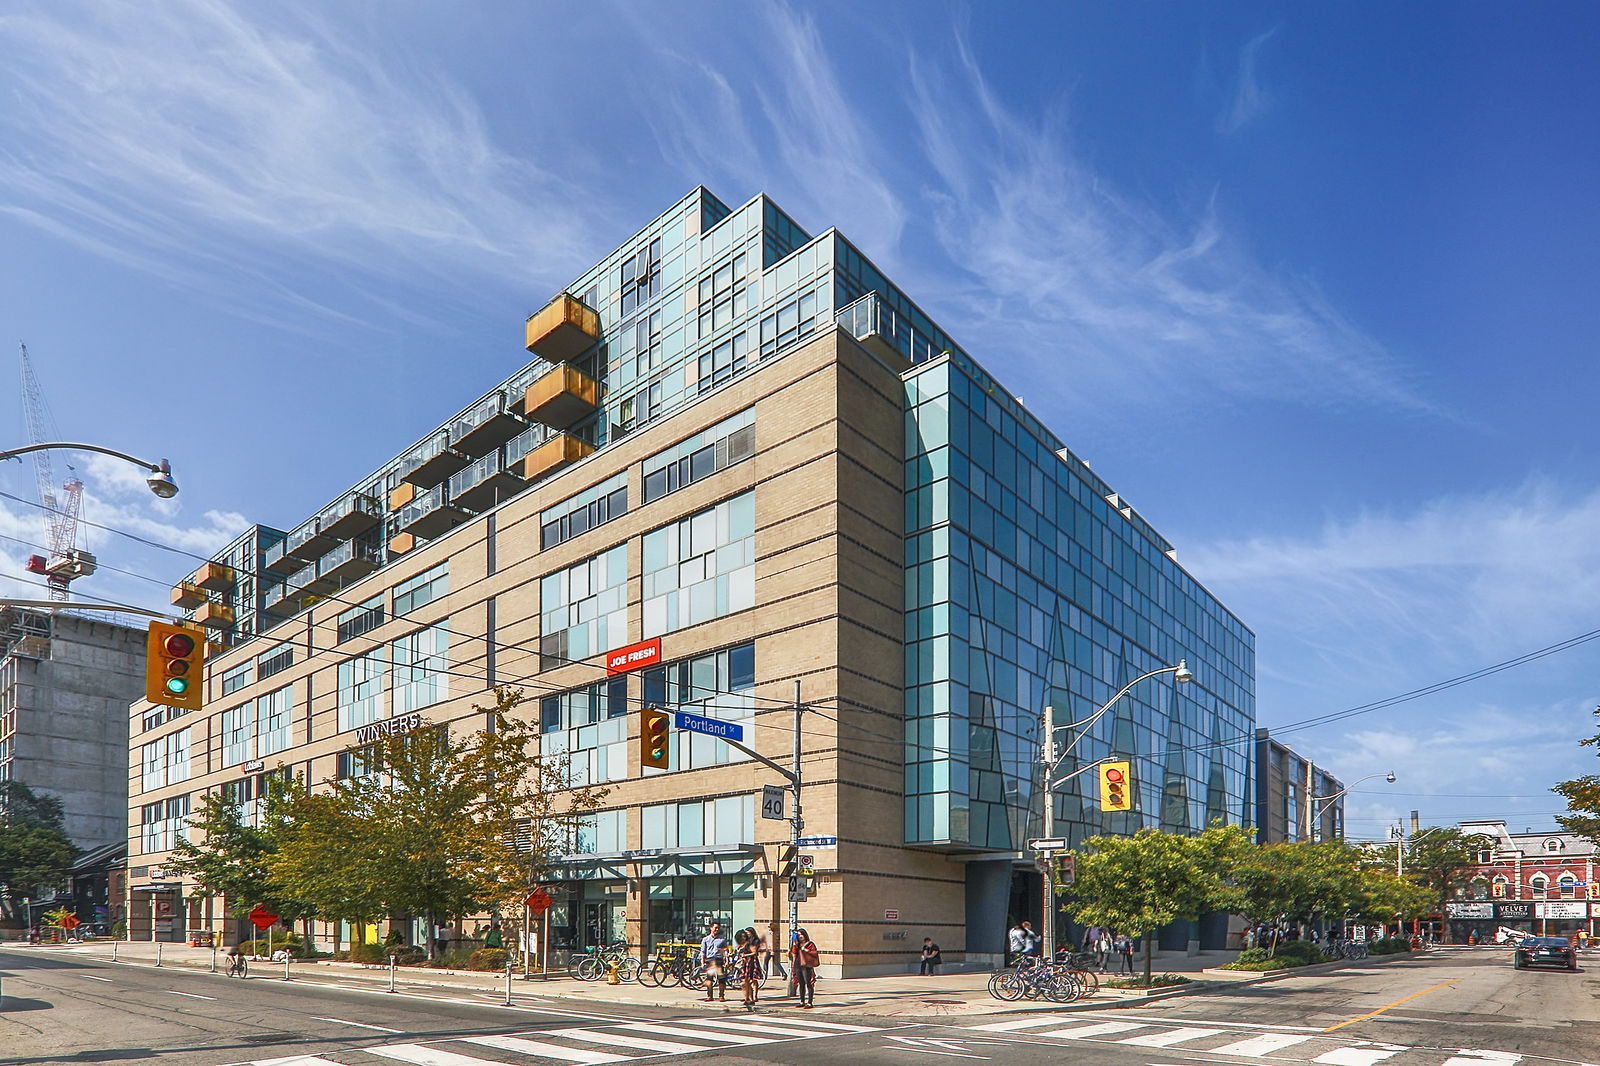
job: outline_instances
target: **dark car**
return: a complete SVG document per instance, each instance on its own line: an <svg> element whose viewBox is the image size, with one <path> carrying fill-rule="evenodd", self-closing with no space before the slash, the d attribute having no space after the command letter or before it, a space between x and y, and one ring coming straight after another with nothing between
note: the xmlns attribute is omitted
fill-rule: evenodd
<svg viewBox="0 0 1600 1066"><path fill-rule="evenodd" d="M1543 965L1558 966L1573 971L1578 969L1576 952L1567 939L1556 937L1527 937L1518 943L1513 952L1513 966L1517 969Z"/></svg>

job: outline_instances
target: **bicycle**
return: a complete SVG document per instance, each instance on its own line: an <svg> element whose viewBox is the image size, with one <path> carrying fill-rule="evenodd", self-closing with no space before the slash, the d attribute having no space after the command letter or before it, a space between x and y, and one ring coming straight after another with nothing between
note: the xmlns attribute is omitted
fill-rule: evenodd
<svg viewBox="0 0 1600 1066"><path fill-rule="evenodd" d="M248 957L242 954L229 956L229 962L224 975L230 978L237 977L243 979L248 977Z"/></svg>
<svg viewBox="0 0 1600 1066"><path fill-rule="evenodd" d="M1032 999L1044 998L1056 1003L1066 1003L1090 994L1098 988L1098 982L1091 972L1077 969L1064 963L1046 963L1034 957L1023 957L1014 967L995 971L988 981L988 991L994 998L1004 1001L1014 1001L1025 997Z"/></svg>
<svg viewBox="0 0 1600 1066"><path fill-rule="evenodd" d="M585 954L569 965L569 975L586 982L597 981L604 976L615 966L620 980L626 982L636 980L640 969L639 961L628 953L628 944L620 941L602 949L587 949Z"/></svg>
<svg viewBox="0 0 1600 1066"><path fill-rule="evenodd" d="M674 983L685 985L698 962L698 946L692 943L667 941L658 944L656 954L648 965L641 966L638 975L639 982L644 985L657 987Z"/></svg>

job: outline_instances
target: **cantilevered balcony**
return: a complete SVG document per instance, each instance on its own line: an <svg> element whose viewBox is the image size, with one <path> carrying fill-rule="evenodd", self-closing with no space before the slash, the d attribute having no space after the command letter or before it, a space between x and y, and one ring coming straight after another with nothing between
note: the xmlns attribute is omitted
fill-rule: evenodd
<svg viewBox="0 0 1600 1066"><path fill-rule="evenodd" d="M598 382L570 366L560 366L551 370L527 388L522 405L529 419L557 430L565 430L597 409L600 399Z"/></svg>
<svg viewBox="0 0 1600 1066"><path fill-rule="evenodd" d="M568 362L580 356L598 341L600 329L597 313L569 294L564 293L526 321L526 346L529 351L550 362Z"/></svg>
<svg viewBox="0 0 1600 1066"><path fill-rule="evenodd" d="M341 544L322 558L318 565L318 578L344 583L358 579L377 570L381 564L380 553L376 548L358 545L352 541Z"/></svg>
<svg viewBox="0 0 1600 1066"><path fill-rule="evenodd" d="M287 618L302 608L305 593L298 579L291 578L285 581L268 586L263 593L264 610Z"/></svg>
<svg viewBox="0 0 1600 1066"><path fill-rule="evenodd" d="M498 453L484 457L464 470L452 476L449 483L449 496L452 503L473 511L482 511L520 491L527 486L527 482L515 472L503 468Z"/></svg>
<svg viewBox="0 0 1600 1066"><path fill-rule="evenodd" d="M264 565L266 570L276 574L290 574L300 569L306 564L306 560L287 554L287 540L282 540L268 547L264 554Z"/></svg>
<svg viewBox="0 0 1600 1066"><path fill-rule="evenodd" d="M205 592L197 585L191 582L182 582L173 588L171 595L171 601L174 606L187 610L196 608L206 601Z"/></svg>
<svg viewBox="0 0 1600 1066"><path fill-rule="evenodd" d="M358 493L352 493L323 511L319 516L318 520L322 533L341 541L345 541L373 527L381 520L382 512L380 502L373 497Z"/></svg>
<svg viewBox="0 0 1600 1066"><path fill-rule="evenodd" d="M565 433L558 433L523 458L523 476L529 483L533 483L594 452L594 446L578 438Z"/></svg>
<svg viewBox="0 0 1600 1066"><path fill-rule="evenodd" d="M441 432L429 441L414 449L400 461L400 479L419 488L432 488L469 464L469 458L447 446L447 433Z"/></svg>
<svg viewBox="0 0 1600 1066"><path fill-rule="evenodd" d="M476 459L486 455L527 428L527 423L509 411L504 393L498 391L480 401L452 423L449 432L450 448Z"/></svg>
<svg viewBox="0 0 1600 1066"><path fill-rule="evenodd" d="M236 583L237 577L233 568L216 562L207 562L200 567L193 577L194 583L203 589L220 592L226 591Z"/></svg>
<svg viewBox="0 0 1600 1066"><path fill-rule="evenodd" d="M466 510L444 500L444 487L440 486L426 492L401 510L398 521L401 532L428 539L436 537L465 521L471 514Z"/></svg>
<svg viewBox="0 0 1600 1066"><path fill-rule="evenodd" d="M235 618L234 609L229 605L213 602L207 602L199 606L195 616L195 621L206 627L218 629L226 628L234 624Z"/></svg>
<svg viewBox="0 0 1600 1066"><path fill-rule="evenodd" d="M307 562L314 561L337 545L338 540L322 532L319 527L317 519L313 518L291 532L285 543L285 552Z"/></svg>

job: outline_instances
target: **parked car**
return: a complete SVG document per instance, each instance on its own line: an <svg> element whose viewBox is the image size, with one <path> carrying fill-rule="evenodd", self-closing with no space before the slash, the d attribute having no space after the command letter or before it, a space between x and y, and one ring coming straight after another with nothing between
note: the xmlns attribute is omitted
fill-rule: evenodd
<svg viewBox="0 0 1600 1066"><path fill-rule="evenodd" d="M1518 943L1513 952L1513 967L1519 969L1535 966L1558 966L1573 971L1578 969L1576 953L1567 939L1556 937L1527 937Z"/></svg>

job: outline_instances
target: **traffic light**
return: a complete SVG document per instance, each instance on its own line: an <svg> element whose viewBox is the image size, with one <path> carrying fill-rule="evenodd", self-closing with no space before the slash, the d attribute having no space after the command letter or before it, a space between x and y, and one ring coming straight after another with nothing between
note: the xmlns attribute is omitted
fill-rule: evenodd
<svg viewBox="0 0 1600 1066"><path fill-rule="evenodd" d="M146 699L153 703L189 710L198 710L203 703L205 642L203 634L196 630L154 621L149 624L147 643Z"/></svg>
<svg viewBox="0 0 1600 1066"><path fill-rule="evenodd" d="M642 708L640 712L640 769L669 769L670 748L669 743L670 715L665 711L655 708Z"/></svg>
<svg viewBox="0 0 1600 1066"><path fill-rule="evenodd" d="M1131 809L1131 794L1130 763L1125 761L1103 763L1099 768L1100 786L1100 804L1103 812L1127 811Z"/></svg>

